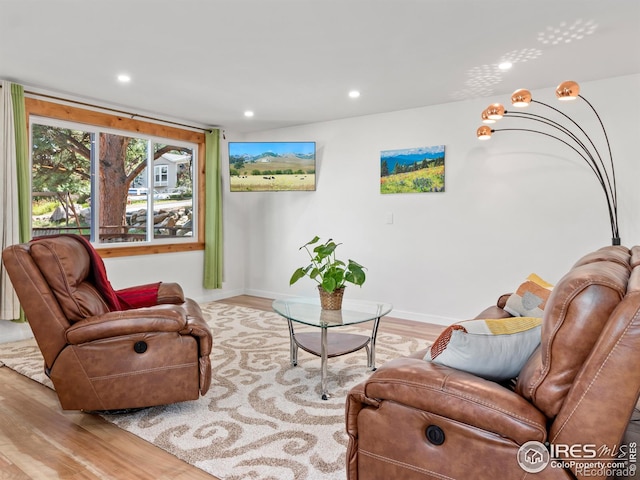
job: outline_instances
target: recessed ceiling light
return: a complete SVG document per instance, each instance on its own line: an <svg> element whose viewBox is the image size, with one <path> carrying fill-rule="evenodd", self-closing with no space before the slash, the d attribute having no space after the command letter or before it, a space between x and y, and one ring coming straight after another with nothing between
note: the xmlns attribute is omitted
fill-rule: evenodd
<svg viewBox="0 0 640 480"><path fill-rule="evenodd" d="M348 93L348 94L350 98L358 98L360 96L360 92L356 90L353 90Z"/></svg>
<svg viewBox="0 0 640 480"><path fill-rule="evenodd" d="M123 83L127 83L131 81L131 77L129 75L125 74L119 74L117 78L119 82Z"/></svg>
<svg viewBox="0 0 640 480"><path fill-rule="evenodd" d="M498 66L499 69L505 71L503 70L508 70L512 68L513 64L510 62L507 61L500 63Z"/></svg>
<svg viewBox="0 0 640 480"><path fill-rule="evenodd" d="M249 111L245 111L244 114L245 117L253 117L255 112L247 110Z"/></svg>

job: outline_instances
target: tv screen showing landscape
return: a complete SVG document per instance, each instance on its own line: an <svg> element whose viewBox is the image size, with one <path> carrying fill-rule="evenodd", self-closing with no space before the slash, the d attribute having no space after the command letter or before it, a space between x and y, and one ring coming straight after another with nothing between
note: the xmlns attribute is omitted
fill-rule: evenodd
<svg viewBox="0 0 640 480"><path fill-rule="evenodd" d="M315 191L316 147L315 142L229 142L229 158L230 188L232 192L293 191Z"/></svg>

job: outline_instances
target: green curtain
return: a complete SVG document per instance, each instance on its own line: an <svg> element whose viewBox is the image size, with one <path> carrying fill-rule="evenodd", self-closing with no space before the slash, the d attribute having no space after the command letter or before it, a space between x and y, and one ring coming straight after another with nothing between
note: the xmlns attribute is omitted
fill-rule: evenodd
<svg viewBox="0 0 640 480"><path fill-rule="evenodd" d="M30 235L31 220L30 185L30 175L24 91L23 86L6 81L2 81L1 105L2 109L2 133L0 157L1 167L3 207L0 215L2 217L0 251L8 246L28 240ZM26 321L25 317L14 289L4 268L0 268L0 294L1 316L2 320Z"/></svg>
<svg viewBox="0 0 640 480"><path fill-rule="evenodd" d="M11 89L15 127L16 160L18 187L19 231L20 243L29 241L31 237L30 223L31 209L30 175L27 130L27 122L25 110L24 89L22 85L12 84Z"/></svg>
<svg viewBox="0 0 640 480"><path fill-rule="evenodd" d="M24 88L22 85L11 83L11 90L14 119L16 154L16 165L18 196L18 218L19 238L21 243L28 242L31 238L31 195L30 188L29 145L27 129L27 121L25 109L24 92ZM22 307L20 310L20 317L14 321L21 322L26 322L27 320Z"/></svg>
<svg viewBox="0 0 640 480"><path fill-rule="evenodd" d="M207 289L215 289L222 288L223 274L223 241L222 218L222 190L220 156L220 130L213 130L205 135L205 152L206 156L205 175L206 192L205 205L205 224L204 277L203 286Z"/></svg>

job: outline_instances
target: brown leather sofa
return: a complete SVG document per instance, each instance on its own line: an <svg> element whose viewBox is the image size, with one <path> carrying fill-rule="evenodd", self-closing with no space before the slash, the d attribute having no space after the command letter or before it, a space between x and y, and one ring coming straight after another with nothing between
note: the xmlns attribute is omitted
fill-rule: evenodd
<svg viewBox="0 0 640 480"><path fill-rule="evenodd" d="M105 277L99 290L97 270L104 269L104 265L93 249L74 235L41 238L30 243L10 246L3 251L2 258L44 359L46 373L51 378L63 410L105 411L139 408L197 399L208 391L211 380L210 354L213 336L196 301L185 299L179 284L160 283L148 288L120 290L131 300L136 292L153 293L152 305L136 308L129 305L124 309L113 307L104 291L110 285Z"/></svg>
<svg viewBox="0 0 640 480"><path fill-rule="evenodd" d="M619 473L587 463L593 459L620 457L620 467L633 464L628 445L619 448L640 393L640 247L612 246L584 255L555 286L544 309L541 344L528 361L511 388L464 372L423 360L425 351L387 362L362 383L353 388L347 398L346 421L349 442L347 456L347 480L501 479L602 479ZM538 473L524 470L518 456L532 445L546 444L549 456ZM503 295L497 305L481 313L478 318L506 317Z"/></svg>

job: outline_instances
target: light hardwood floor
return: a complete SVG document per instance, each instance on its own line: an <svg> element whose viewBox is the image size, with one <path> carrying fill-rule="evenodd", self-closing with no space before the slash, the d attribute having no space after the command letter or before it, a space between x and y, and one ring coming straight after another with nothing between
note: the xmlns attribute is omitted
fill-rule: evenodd
<svg viewBox="0 0 640 480"><path fill-rule="evenodd" d="M216 480L212 476L188 464L145 441L103 420L100 416L73 411L62 411L54 391L3 366L0 370L0 459L0 480L102 479L175 480ZM381 323L380 331L432 341L444 327L385 317ZM243 295L219 301L223 303L271 311L271 299Z"/></svg>

